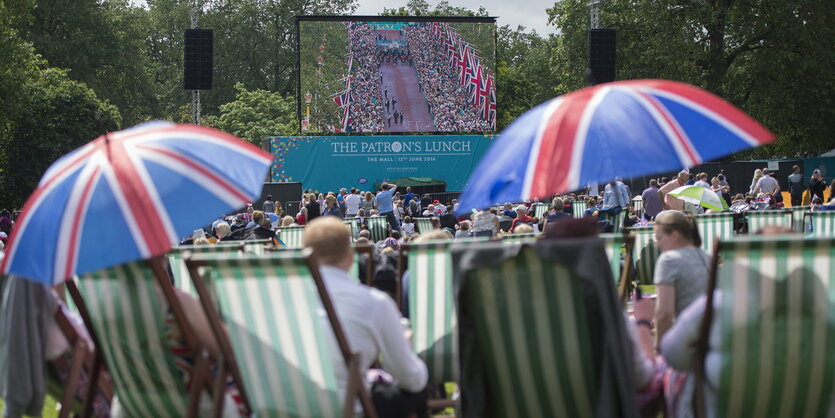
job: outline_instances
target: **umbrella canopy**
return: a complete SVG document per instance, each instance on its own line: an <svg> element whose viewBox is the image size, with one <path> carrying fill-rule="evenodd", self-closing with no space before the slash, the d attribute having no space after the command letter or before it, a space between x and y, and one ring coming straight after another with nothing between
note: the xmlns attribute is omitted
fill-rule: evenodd
<svg viewBox="0 0 835 418"><path fill-rule="evenodd" d="M11 237L7 254L0 267L1 273L11 273L47 284L59 283L72 276L131 261L164 254L183 237L202 225L258 196L271 161L270 155L251 145L223 132L203 127L152 121L130 129L104 135L59 159L47 170L36 189L27 201Z"/></svg>
<svg viewBox="0 0 835 418"><path fill-rule="evenodd" d="M745 149L772 142L776 137L737 108L711 93L683 83L661 80L634 80L601 84L552 99L523 114L500 134L471 175L461 199L460 213L502 202L516 202L580 189L591 183L605 183L619 176L629 178L689 167Z"/></svg>
<svg viewBox="0 0 835 418"><path fill-rule="evenodd" d="M727 202L720 196L711 190L701 186L688 185L677 188L669 193L671 195L679 199L692 204L697 205L720 212L728 208Z"/></svg>

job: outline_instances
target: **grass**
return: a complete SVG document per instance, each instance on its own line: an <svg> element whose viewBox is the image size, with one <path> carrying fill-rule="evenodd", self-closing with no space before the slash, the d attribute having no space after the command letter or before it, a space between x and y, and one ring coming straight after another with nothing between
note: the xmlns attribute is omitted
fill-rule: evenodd
<svg viewBox="0 0 835 418"><path fill-rule="evenodd" d="M46 396L44 407L42 411L42 418L57 418L59 414L57 408L56 410L57 403L51 396ZM0 399L0 411L5 411L5 403L3 399Z"/></svg>

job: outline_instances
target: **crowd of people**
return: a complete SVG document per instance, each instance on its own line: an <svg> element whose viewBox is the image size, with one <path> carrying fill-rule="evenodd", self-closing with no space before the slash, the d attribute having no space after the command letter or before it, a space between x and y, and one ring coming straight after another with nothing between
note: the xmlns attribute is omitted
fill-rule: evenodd
<svg viewBox="0 0 835 418"><path fill-rule="evenodd" d="M472 105L470 100L472 96L460 82L460 77L448 61L446 51L442 51L440 46L432 34L431 27L427 26L410 26L405 28L406 37L421 87L428 104L428 108L438 131L443 132L488 132L493 130L492 124L483 118L479 108Z"/></svg>
<svg viewBox="0 0 835 418"><path fill-rule="evenodd" d="M379 69L379 59L376 46L376 34L371 26L355 23L351 24L349 40L351 53L353 57L351 91L353 100L350 105L348 128L350 132L383 132L385 128L384 124L385 120L383 97Z"/></svg>

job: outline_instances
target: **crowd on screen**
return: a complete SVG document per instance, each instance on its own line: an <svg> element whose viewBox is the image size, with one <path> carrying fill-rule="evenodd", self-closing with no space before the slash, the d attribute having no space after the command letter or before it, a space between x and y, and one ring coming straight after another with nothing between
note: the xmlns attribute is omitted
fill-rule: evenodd
<svg viewBox="0 0 835 418"><path fill-rule="evenodd" d="M421 87L428 103L428 107L438 131L445 132L487 132L492 131L492 124L482 118L479 108L471 105L469 100L471 95L464 86L460 85L460 78L454 68L448 64L447 55L441 48L432 34L431 27L427 25L419 27L411 26L405 28L407 40Z"/></svg>
<svg viewBox="0 0 835 418"><path fill-rule="evenodd" d="M385 127L384 107L379 68L380 62L377 53L375 32L369 25L352 24L352 34L349 39L353 61L352 71L353 79L351 86L352 101L350 105L349 130L355 132L383 132Z"/></svg>

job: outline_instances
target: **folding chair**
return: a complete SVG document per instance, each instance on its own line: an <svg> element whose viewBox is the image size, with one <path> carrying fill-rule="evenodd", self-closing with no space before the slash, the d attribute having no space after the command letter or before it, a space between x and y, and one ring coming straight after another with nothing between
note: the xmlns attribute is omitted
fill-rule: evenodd
<svg viewBox="0 0 835 418"><path fill-rule="evenodd" d="M384 240L388 237L388 231L389 225L387 217L378 216L376 217L372 217L366 218L367 227L371 235L371 241L375 243Z"/></svg>
<svg viewBox="0 0 835 418"><path fill-rule="evenodd" d="M418 218L413 218L417 225L417 229L420 234L424 234L433 230L434 228L431 221L431 217L424 218L420 217Z"/></svg>
<svg viewBox="0 0 835 418"><path fill-rule="evenodd" d="M720 241L714 254L708 287L706 308L697 345L697 389L704 388L704 360L708 350L708 334L718 332L721 336L719 346L714 348L720 356L721 364L718 382L712 382L715 389L716 409L712 415L719 417L755 416L760 417L822 417L830 415L835 402L835 319L835 239L792 236L740 237L732 241ZM715 307L714 292L717 288L722 293L721 305ZM696 411L699 415L703 403L695 402Z"/></svg>
<svg viewBox="0 0 835 418"><path fill-rule="evenodd" d="M286 227L278 228L277 233L280 240L290 249L299 249L303 248L304 226L288 226Z"/></svg>
<svg viewBox="0 0 835 418"><path fill-rule="evenodd" d="M792 228L792 213L788 210L764 210L760 211L748 211L746 214L748 226L748 233L753 234L766 226L779 226L788 228Z"/></svg>
<svg viewBox="0 0 835 418"><path fill-rule="evenodd" d="M576 200L572 204L572 213L574 218L581 218L585 216L585 212L587 208L586 201Z"/></svg>
<svg viewBox="0 0 835 418"><path fill-rule="evenodd" d="M351 234L353 240L359 239L359 233L360 227L358 218L348 218L343 220L344 223L349 230Z"/></svg>
<svg viewBox="0 0 835 418"><path fill-rule="evenodd" d="M708 254L712 254L712 248L716 239L728 240L734 237L735 213L719 213L717 214L698 215L695 217L698 230L702 240L702 247Z"/></svg>
<svg viewBox="0 0 835 418"><path fill-rule="evenodd" d="M835 211L816 211L810 213L812 228L812 235L816 237L835 237Z"/></svg>
<svg viewBox="0 0 835 418"><path fill-rule="evenodd" d="M621 256L622 248L625 243L627 244L627 255L631 249L632 243L634 239L631 237L626 237L622 234L600 234L599 236L604 242L604 247L615 284L617 284L621 279L622 267L623 261ZM624 263L627 265L630 263Z"/></svg>
<svg viewBox="0 0 835 418"><path fill-rule="evenodd" d="M807 218L810 213L810 206L794 206L788 209L792 212L792 228L795 232L804 233L808 232L809 221Z"/></svg>
<svg viewBox="0 0 835 418"><path fill-rule="evenodd" d="M113 382L114 391L128 416L180 417L197 415L201 394L208 388L215 398L222 397L223 384L212 383L209 355L199 342L176 296L164 267L164 258L158 257L148 261L133 262L87 274L79 278L77 288L72 281L66 282L96 346L100 350ZM190 389L186 389L183 361L173 354L171 345L166 338L171 329L167 313L169 309L185 341L185 352L195 360L190 372ZM91 381L97 381L99 368L94 360Z"/></svg>
<svg viewBox="0 0 835 418"><path fill-rule="evenodd" d="M545 204L542 203L538 203L533 205L534 211L534 215L533 216L540 220L542 220L544 216L546 216L548 213L549 206Z"/></svg>
<svg viewBox="0 0 835 418"><path fill-rule="evenodd" d="M354 402L358 397L368 417L377 416L359 370L358 356L351 351L310 249L299 251L285 251L269 253L263 256L243 255L238 256L203 254L185 259L193 281L223 354L224 368L228 366L239 385L239 391L247 397L253 415L287 417L349 417L354 415ZM349 372L349 382L344 399L339 399L334 366L328 351L338 346ZM217 304L211 303L204 281L205 275L211 275L212 286L216 289ZM320 315L319 310L324 310L327 317Z"/></svg>
<svg viewBox="0 0 835 418"><path fill-rule="evenodd" d="M632 209L636 216L640 218L642 216L643 208L643 201L642 197L638 196L639 197L634 197L631 201L631 203Z"/></svg>
<svg viewBox="0 0 835 418"><path fill-rule="evenodd" d="M175 287L193 296L197 295L195 290L192 285L188 271L182 256L187 252L198 253L222 253L226 252L233 253L239 253L243 251L243 241L233 241L226 243L220 243L213 245L183 245L173 248L168 254L168 258L172 273Z"/></svg>
<svg viewBox="0 0 835 418"><path fill-rule="evenodd" d="M596 238L567 240L540 240L533 244L525 243L486 242L451 247L458 300L462 403L463 417L554 417L637 416L629 344L620 303L615 294L602 241Z"/></svg>
<svg viewBox="0 0 835 418"><path fill-rule="evenodd" d="M655 244L654 237L654 227L635 228L627 228L627 234L634 237L634 245L632 251L632 258L636 271L636 281L640 284L646 284L650 285L654 284L654 271L657 258L660 256L660 251Z"/></svg>

